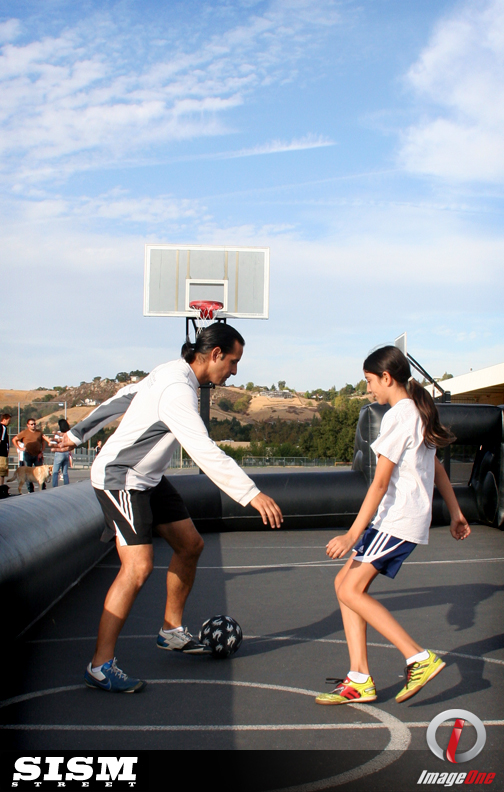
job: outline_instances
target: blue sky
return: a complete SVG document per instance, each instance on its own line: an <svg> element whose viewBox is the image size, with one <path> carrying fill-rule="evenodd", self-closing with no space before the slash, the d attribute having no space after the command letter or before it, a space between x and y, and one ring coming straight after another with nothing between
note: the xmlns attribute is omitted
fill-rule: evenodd
<svg viewBox="0 0 504 792"><path fill-rule="evenodd" d="M184 319L142 317L144 243L149 242L269 246L271 266L270 320L235 322L248 343L235 383L283 381L299 390L358 382L368 350L407 331L410 352L434 375L460 374L504 361L502 294L504 249L502 215L504 172L504 4L493 0L340 0L256 0L90 2L3 0L0 24L0 116L2 251L2 388L23 388L69 384L139 368L146 370L178 355L185 331Z"/></svg>

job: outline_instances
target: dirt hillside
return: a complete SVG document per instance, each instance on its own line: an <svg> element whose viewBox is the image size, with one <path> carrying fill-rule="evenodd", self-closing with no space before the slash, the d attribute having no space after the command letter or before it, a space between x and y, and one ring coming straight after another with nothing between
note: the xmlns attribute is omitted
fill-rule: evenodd
<svg viewBox="0 0 504 792"><path fill-rule="evenodd" d="M308 422L312 420L313 416L318 414L316 403L297 394L293 394L293 398L285 399L280 396L261 396L257 393L251 392L230 386L216 388L211 393L211 404L210 417L220 420L230 419L234 416L241 424L248 424L262 421L277 420ZM224 398L234 403L247 394L252 397L246 413L238 414L234 412L221 410L218 405L219 401Z"/></svg>
<svg viewBox="0 0 504 792"><path fill-rule="evenodd" d="M210 417L219 420L231 420L234 416L241 424L249 424L264 421L277 420L310 422L317 413L317 403L294 393L293 398L285 399L279 396L267 397L232 386L218 387L211 391L211 404ZM95 408L95 404L82 404L87 398L100 403L111 397L123 384L105 380L100 382L82 383L80 386L69 388L61 395L54 391L44 391L0 390L0 407L11 407L16 421L17 406L19 402L22 407L31 403L38 402L50 395L55 404L38 404L37 407L50 408L40 421L44 426L49 425L51 432L57 425L57 419L64 416L64 407L59 407L60 403L67 402L67 419L71 426L80 421ZM251 397L247 411L243 413L222 410L218 403L225 398L233 405L247 395Z"/></svg>

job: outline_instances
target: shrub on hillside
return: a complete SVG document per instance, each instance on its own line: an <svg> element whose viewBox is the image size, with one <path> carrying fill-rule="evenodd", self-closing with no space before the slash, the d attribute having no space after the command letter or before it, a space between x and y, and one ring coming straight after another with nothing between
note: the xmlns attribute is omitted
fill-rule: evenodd
<svg viewBox="0 0 504 792"><path fill-rule="evenodd" d="M233 411L239 413L243 414L247 412L251 399L250 395L246 394L235 402L233 406Z"/></svg>

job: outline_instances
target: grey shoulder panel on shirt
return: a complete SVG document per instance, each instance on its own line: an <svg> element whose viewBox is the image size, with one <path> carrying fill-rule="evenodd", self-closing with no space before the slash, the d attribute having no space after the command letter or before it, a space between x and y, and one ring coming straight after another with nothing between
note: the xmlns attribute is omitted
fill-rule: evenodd
<svg viewBox="0 0 504 792"><path fill-rule="evenodd" d="M97 407L92 413L77 424L71 429L72 433L82 442L85 437L92 436L94 428L103 425L126 412L136 394L132 393L124 394L118 398L110 400Z"/></svg>
<svg viewBox="0 0 504 792"><path fill-rule="evenodd" d="M160 439L171 431L163 421L158 421L149 427L136 439L134 443L122 449L117 453L116 457L105 465L104 488L108 490L116 490L125 488L128 470L132 468L137 464L159 443Z"/></svg>

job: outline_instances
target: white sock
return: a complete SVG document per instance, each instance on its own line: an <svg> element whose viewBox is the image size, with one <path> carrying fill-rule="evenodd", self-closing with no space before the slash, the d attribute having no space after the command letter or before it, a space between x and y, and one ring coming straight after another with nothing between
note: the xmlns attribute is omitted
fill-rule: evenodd
<svg viewBox="0 0 504 792"><path fill-rule="evenodd" d="M429 655L427 650L424 650L419 653L418 653L411 657L406 659L406 664L407 666L413 663L422 661L428 659Z"/></svg>
<svg viewBox="0 0 504 792"><path fill-rule="evenodd" d="M172 633L174 632L183 631L183 627L181 626L178 627L167 630L166 631L163 627L162 630L162 632L166 634Z"/></svg>
<svg viewBox="0 0 504 792"><path fill-rule="evenodd" d="M370 675L361 673L359 672L351 671L347 673L347 677L352 681L356 683L362 684L366 682Z"/></svg>

